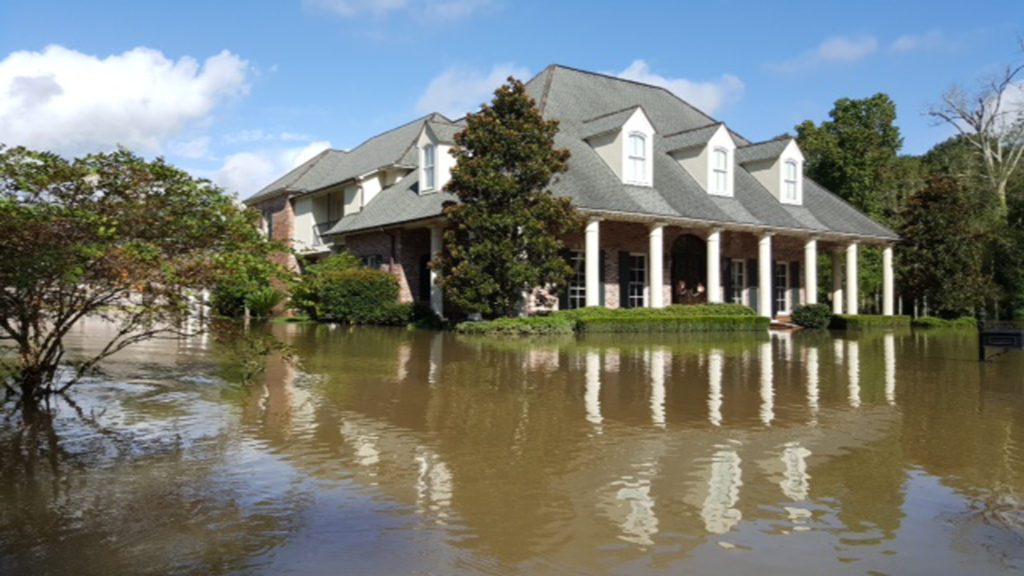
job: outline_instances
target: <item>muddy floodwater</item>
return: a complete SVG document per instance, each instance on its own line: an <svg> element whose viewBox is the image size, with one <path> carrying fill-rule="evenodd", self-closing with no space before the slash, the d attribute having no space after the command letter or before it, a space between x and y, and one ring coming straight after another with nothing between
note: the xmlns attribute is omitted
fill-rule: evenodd
<svg viewBox="0 0 1024 576"><path fill-rule="evenodd" d="M46 418L25 423L9 411L0 416L0 574L308 574L317 575L404 574L1024 574L1024 353L1010 352L979 366L973 336L902 333L606 337L516 340L397 330L274 325L227 343L208 337L150 342L120 354ZM99 347L105 326L87 323L72 334L71 349ZM291 347L291 362L277 352L261 357L270 336Z"/></svg>

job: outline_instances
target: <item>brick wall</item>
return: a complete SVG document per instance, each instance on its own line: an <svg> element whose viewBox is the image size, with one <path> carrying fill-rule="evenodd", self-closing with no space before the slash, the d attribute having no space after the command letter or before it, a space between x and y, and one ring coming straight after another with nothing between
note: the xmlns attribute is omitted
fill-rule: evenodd
<svg viewBox="0 0 1024 576"><path fill-rule="evenodd" d="M428 300L429 294L420 294L420 264L422 257L428 254L430 245L429 230L422 228L373 232L353 235L345 237L345 248L354 255L363 258L374 256L380 257L383 263L383 269L393 274L399 284L399 301L405 303Z"/></svg>
<svg viewBox="0 0 1024 576"><path fill-rule="evenodd" d="M287 195L282 195L251 206L262 214L271 213L272 239L283 242L288 246L292 245L295 227L295 219L292 204ZM276 254L271 258L275 262L283 265L294 271L299 272L299 266L294 254ZM265 220L261 220L261 227L266 233L266 225Z"/></svg>

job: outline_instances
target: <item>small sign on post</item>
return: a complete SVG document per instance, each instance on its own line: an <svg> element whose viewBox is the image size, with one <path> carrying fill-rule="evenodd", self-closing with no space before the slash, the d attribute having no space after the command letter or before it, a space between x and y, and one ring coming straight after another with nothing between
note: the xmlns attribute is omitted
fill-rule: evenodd
<svg viewBox="0 0 1024 576"><path fill-rule="evenodd" d="M979 361L985 361L987 357L987 348L991 347L1007 349L1024 349L1024 327L1012 322L999 322L987 323L985 310L981 310L978 316L978 330L979 336L978 345Z"/></svg>

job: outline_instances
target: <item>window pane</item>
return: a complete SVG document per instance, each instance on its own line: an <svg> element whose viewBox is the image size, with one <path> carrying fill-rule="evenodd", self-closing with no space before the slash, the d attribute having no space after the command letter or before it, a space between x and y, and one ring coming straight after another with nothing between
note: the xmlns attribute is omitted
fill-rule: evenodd
<svg viewBox="0 0 1024 576"><path fill-rule="evenodd" d="M715 150L714 155L714 165L717 170L725 171L727 162L727 153L723 150Z"/></svg>

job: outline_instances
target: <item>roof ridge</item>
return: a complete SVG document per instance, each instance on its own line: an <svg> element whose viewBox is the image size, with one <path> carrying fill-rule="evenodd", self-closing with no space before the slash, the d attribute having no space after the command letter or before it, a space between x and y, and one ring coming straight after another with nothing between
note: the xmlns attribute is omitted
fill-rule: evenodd
<svg viewBox="0 0 1024 576"><path fill-rule="evenodd" d="M635 104L626 107L602 114L582 121L583 125L584 124L595 121L615 115L626 111L635 109L639 108L639 109L643 110L643 106L639 104Z"/></svg>
<svg viewBox="0 0 1024 576"><path fill-rule="evenodd" d="M429 121L429 119L435 116L438 116L450 122L444 115L437 112L432 112L427 114L372 136L366 139L356 146L352 148L349 152L353 152L370 142L383 136L397 131L417 123L421 123Z"/></svg>
<svg viewBox="0 0 1024 576"><path fill-rule="evenodd" d="M786 141L787 143L791 141L796 141L796 138L792 136L786 136L780 138L778 137L758 142L751 142L747 144L741 146L737 146L737 149L744 148L751 148L757 146L768 145L777 142Z"/></svg>
<svg viewBox="0 0 1024 576"><path fill-rule="evenodd" d="M717 121L712 123L692 128L686 129L671 133L666 134L661 137L664 138L668 138L688 133L695 132L700 130L704 130L713 127L723 126L726 124L722 121Z"/></svg>

